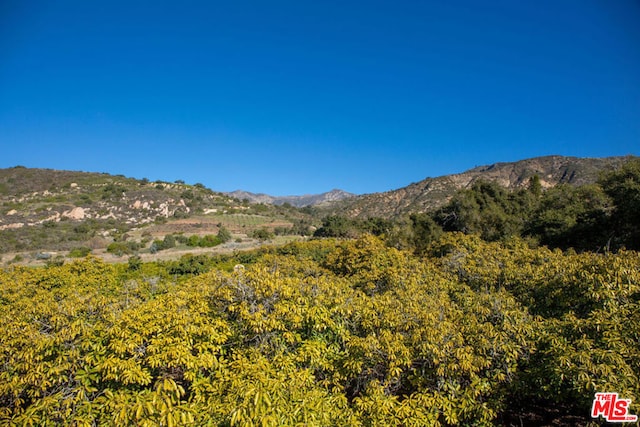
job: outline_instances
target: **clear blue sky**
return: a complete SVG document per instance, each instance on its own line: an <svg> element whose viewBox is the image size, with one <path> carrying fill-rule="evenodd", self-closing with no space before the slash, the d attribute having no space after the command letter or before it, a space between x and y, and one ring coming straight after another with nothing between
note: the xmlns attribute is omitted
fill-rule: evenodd
<svg viewBox="0 0 640 427"><path fill-rule="evenodd" d="M299 1L90 1L0 0L0 168L15 165L112 173L153 180L200 182L217 191L240 189L277 195L315 193L337 188L357 193L386 191L432 176L461 172L474 166L550 154L595 157L640 153L640 2L636 0L436 1Z"/></svg>

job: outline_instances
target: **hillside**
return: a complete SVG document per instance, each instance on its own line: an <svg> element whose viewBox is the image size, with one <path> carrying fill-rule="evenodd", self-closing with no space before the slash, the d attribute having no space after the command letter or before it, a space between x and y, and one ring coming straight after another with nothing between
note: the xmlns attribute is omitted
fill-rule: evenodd
<svg viewBox="0 0 640 427"><path fill-rule="evenodd" d="M38 225L48 222L58 222L68 220L85 220L106 221L110 220L135 226L151 223L161 218L179 217L207 210L229 208L234 204L230 198L219 193L215 193L200 184L194 186L181 183L152 182L104 174L24 168L17 167L8 169L0 170L0 194L2 205L0 212L0 230Z"/></svg>
<svg viewBox="0 0 640 427"><path fill-rule="evenodd" d="M632 157L584 158L557 156L547 156L512 162L477 167L462 173L426 179L392 191L357 196L332 204L330 212L352 217L363 218L373 217L394 218L410 213L423 212L442 206L460 189L468 188L475 182L479 180L493 181L509 189L516 189L525 186L533 175L537 174L544 189L563 183L577 186L595 182L601 172L616 168Z"/></svg>
<svg viewBox="0 0 640 427"><path fill-rule="evenodd" d="M247 200L253 203L261 203L277 205L282 205L286 203L296 207L315 206L323 206L355 196L354 194L338 189L334 189L326 193L297 196L273 196L261 193L253 193L241 190L237 190L226 194L240 200Z"/></svg>
<svg viewBox="0 0 640 427"><path fill-rule="evenodd" d="M16 167L0 170L0 253L23 251L66 251L82 245L93 250L106 248L110 242L134 239L144 247L154 238L162 238L169 234L199 235L216 234L222 226L228 229L236 240L249 238L254 230L264 228L272 231L277 228L290 229L294 221L305 215L292 208L253 205L213 191L201 184L189 185L179 180L173 183L135 179L101 173L78 172Z"/></svg>

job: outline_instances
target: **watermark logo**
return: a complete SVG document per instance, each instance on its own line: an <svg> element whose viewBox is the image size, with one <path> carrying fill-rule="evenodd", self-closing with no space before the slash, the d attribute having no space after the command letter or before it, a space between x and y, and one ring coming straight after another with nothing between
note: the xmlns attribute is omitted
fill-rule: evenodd
<svg viewBox="0 0 640 427"><path fill-rule="evenodd" d="M593 402L591 415L594 419L602 415L607 422L635 422L638 420L638 416L629 414L629 407L631 403L631 399L622 399L618 397L618 393L596 393Z"/></svg>

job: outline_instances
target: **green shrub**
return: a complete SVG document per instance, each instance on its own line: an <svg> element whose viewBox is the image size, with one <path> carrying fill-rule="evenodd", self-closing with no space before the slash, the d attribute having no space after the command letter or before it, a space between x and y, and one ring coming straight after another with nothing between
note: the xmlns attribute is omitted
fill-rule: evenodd
<svg viewBox="0 0 640 427"><path fill-rule="evenodd" d="M274 234L267 229L263 227L264 228L257 229L253 231L252 236L254 238L263 241L271 239L274 237Z"/></svg>
<svg viewBox="0 0 640 427"><path fill-rule="evenodd" d="M225 243L231 240L232 236L228 229L227 229L223 226L219 226L219 230L217 234L218 239L223 243Z"/></svg>
<svg viewBox="0 0 640 427"><path fill-rule="evenodd" d="M107 246L107 252L119 256L127 255L132 254L139 249L139 244L135 242L113 242Z"/></svg>
<svg viewBox="0 0 640 427"><path fill-rule="evenodd" d="M48 268L55 267L59 267L63 265L64 265L64 257L60 255L59 255L55 257L47 260L46 263L46 267Z"/></svg>
<svg viewBox="0 0 640 427"><path fill-rule="evenodd" d="M82 246L83 247L78 247L71 249L71 250L68 255L71 258L81 258L85 257L89 254L90 254L92 250L90 248Z"/></svg>
<svg viewBox="0 0 640 427"><path fill-rule="evenodd" d="M135 255L128 258L128 270L132 271L136 271L140 269L142 265L142 260L140 256L139 255Z"/></svg>
<svg viewBox="0 0 640 427"><path fill-rule="evenodd" d="M213 247L218 245L222 243L222 242L217 236L213 235L207 235L200 239L199 246L202 247Z"/></svg>

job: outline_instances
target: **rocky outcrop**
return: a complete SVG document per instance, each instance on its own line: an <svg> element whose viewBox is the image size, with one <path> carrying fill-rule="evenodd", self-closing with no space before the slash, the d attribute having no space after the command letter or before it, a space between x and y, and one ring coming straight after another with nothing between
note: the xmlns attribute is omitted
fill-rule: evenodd
<svg viewBox="0 0 640 427"><path fill-rule="evenodd" d="M68 211L64 212L61 216L74 220L83 220L85 217L85 209L81 207L76 207Z"/></svg>

